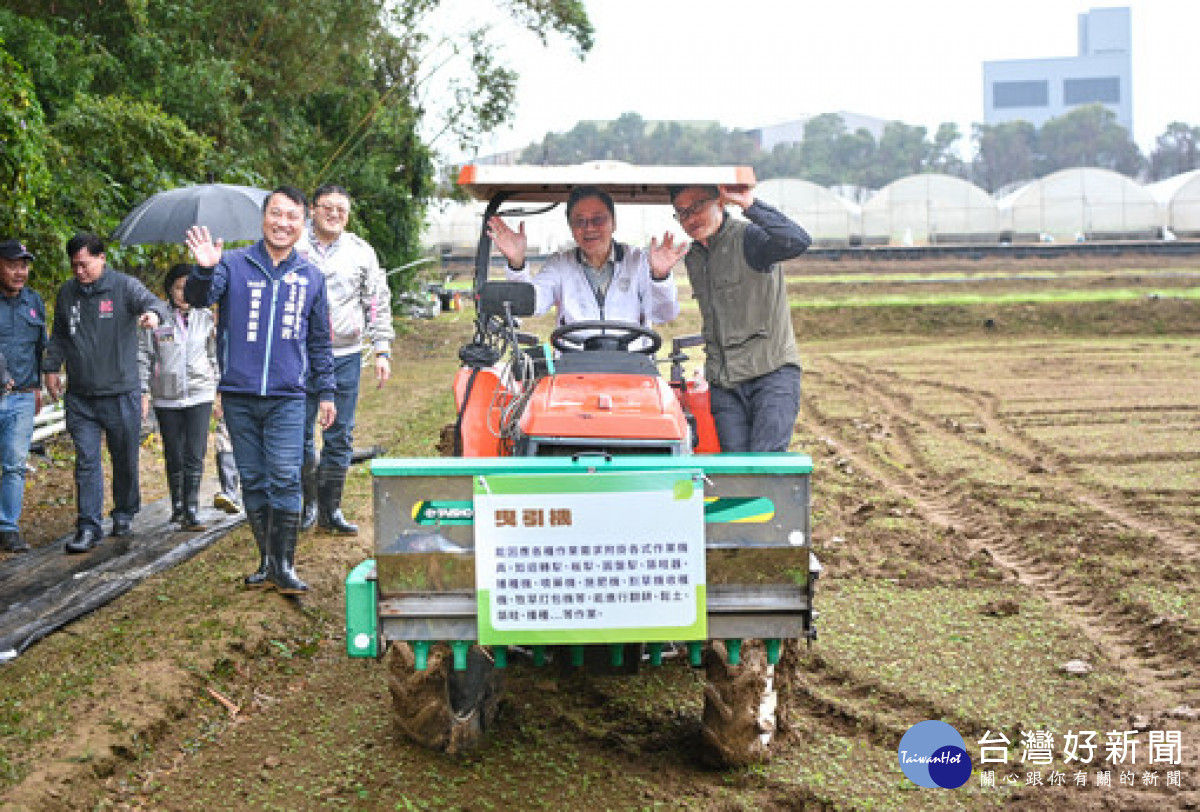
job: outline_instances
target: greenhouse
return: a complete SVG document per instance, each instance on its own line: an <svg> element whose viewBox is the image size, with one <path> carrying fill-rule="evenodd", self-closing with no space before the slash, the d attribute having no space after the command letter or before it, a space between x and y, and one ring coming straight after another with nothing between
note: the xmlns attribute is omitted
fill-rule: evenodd
<svg viewBox="0 0 1200 812"><path fill-rule="evenodd" d="M1177 237L1190 238L1200 237L1200 169L1183 173L1147 186L1159 207L1161 224Z"/></svg>
<svg viewBox="0 0 1200 812"><path fill-rule="evenodd" d="M1016 242L1155 239L1161 234L1158 207L1151 193L1131 179L1110 170L1095 168L1073 168L1060 171L1023 185L999 201L1001 227Z"/></svg>
<svg viewBox="0 0 1200 812"><path fill-rule="evenodd" d="M841 247L859 243L861 215L859 207L829 190L810 181L795 179L770 179L755 186L755 196L779 209L794 221L804 226L817 246Z"/></svg>
<svg viewBox="0 0 1200 812"><path fill-rule="evenodd" d="M899 179L886 186L871 197L862 205L862 229L863 245L906 245L996 242L999 232L997 203L985 191L965 180L942 174L918 174Z"/></svg>

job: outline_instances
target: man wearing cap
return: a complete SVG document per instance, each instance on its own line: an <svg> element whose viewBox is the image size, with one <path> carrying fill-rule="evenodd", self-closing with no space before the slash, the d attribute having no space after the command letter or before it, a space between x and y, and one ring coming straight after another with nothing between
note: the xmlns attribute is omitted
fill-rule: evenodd
<svg viewBox="0 0 1200 812"><path fill-rule="evenodd" d="M6 381L0 381L6 392L0 399L0 551L19 553L30 549L19 533L19 524L23 503L26 461L40 398L41 359L46 343L46 322L44 302L39 294L26 286L30 266L34 257L19 240L11 239L0 242L0 350L7 365Z"/></svg>
<svg viewBox="0 0 1200 812"><path fill-rule="evenodd" d="M112 536L131 536L133 516L140 510L138 459L141 423L141 402L138 357L139 327L152 330L170 318L165 303L149 291L138 279L108 267L103 243L96 234L79 233L69 240L66 248L74 278L64 283L57 293L52 333L44 357L46 393L54 400L64 391L59 371L65 363L68 378L65 396L66 425L76 449L75 478L77 501L77 526L74 538L66 543L66 553L86 553L101 541L104 488L101 451L101 433L106 439L112 466Z"/></svg>

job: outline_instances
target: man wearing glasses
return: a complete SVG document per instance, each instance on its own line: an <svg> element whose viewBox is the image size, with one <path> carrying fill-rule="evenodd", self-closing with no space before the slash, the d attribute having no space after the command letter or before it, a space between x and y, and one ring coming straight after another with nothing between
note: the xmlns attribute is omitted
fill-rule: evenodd
<svg viewBox="0 0 1200 812"><path fill-rule="evenodd" d="M508 263L507 279L531 282L536 290L536 315L542 315L555 306L559 325L583 321L605 320L630 322L646 327L675 320L680 310L671 270L687 249L686 244L676 245L672 233L665 233L662 242L652 238L648 251L614 241L615 207L611 196L596 187L582 186L572 190L566 203L566 214L577 248L552 255L535 276L526 265L527 240L523 222L516 232L497 215L488 222L488 234Z"/></svg>
<svg viewBox="0 0 1200 812"><path fill-rule="evenodd" d="M711 407L721 451L787 451L799 409L801 382L801 366L792 325L784 275L776 263L797 256L808 248L812 240L806 231L777 210L756 199L748 187L685 186L670 189L672 205L685 232L694 240L684 260L693 292L700 306L706 354L705 374L711 385ZM724 211L729 203L741 208L747 220L734 219Z"/></svg>
<svg viewBox="0 0 1200 812"><path fill-rule="evenodd" d="M303 448L306 389L310 374L319 393L319 424L327 428L336 417L334 376L326 288L323 274L294 249L304 229L306 201L300 190L284 186L273 191L264 201L263 238L251 247L223 252L222 240L213 241L206 226L191 227L185 240L197 264L185 285L185 298L194 306L219 305L218 350L222 373L218 388L242 485L243 504L260 553L259 569L244 580L247 587L274 585L284 594L304 594L308 586L296 575L294 564L301 509L300 472Z"/></svg>
<svg viewBox="0 0 1200 812"><path fill-rule="evenodd" d="M327 288L332 328L332 342L337 389L335 399L337 418L322 433L322 447L318 465L314 423L319 407L319 393L310 385L305 418L302 531L316 524L322 529L338 534L354 535L359 528L345 518L341 509L342 492L353 455L353 429L360 383L364 342L369 342L374 352L374 376L380 388L390 377L390 346L394 336L388 284L374 249L362 238L346 230L351 204L349 193L342 186L326 184L314 192L311 224L296 249L322 271Z"/></svg>

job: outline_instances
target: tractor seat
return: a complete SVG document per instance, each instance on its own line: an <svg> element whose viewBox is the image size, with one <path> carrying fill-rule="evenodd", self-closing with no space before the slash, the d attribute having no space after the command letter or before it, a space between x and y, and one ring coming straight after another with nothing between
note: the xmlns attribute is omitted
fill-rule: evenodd
<svg viewBox="0 0 1200 812"><path fill-rule="evenodd" d="M590 351L564 352L554 363L555 372L563 374L592 374L599 373L644 375L657 377L659 373L653 359L645 354L620 350L588 350Z"/></svg>

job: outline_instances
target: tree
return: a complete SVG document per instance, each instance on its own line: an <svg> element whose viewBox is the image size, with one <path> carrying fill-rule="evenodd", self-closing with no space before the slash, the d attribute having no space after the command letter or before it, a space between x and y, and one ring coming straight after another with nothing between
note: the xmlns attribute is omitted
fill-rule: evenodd
<svg viewBox="0 0 1200 812"><path fill-rule="evenodd" d="M1193 127L1181 122L1172 122L1156 140L1156 146L1149 159L1149 180L1159 180L1171 177L1200 167L1200 127Z"/></svg>
<svg viewBox="0 0 1200 812"><path fill-rule="evenodd" d="M32 140L50 177L30 194L28 210L42 212L60 228L85 226L108 232L139 199L158 189L207 179L270 186L288 182L309 190L330 180L347 186L357 200L352 226L375 245L385 264L400 263L416 254L425 201L433 190L434 145L445 135L466 146L511 117L516 76L501 60L500 37L485 25L463 32L439 33L431 21L443 0L338 0L197 0L98 2L91 0L10 0L0 12L0 38L7 39L11 64L0 65L6 80L0 122L21 114L20 88L32 86L34 106L44 113L44 126ZM503 13L542 39L564 35L582 55L592 46L592 29L581 0L502 0ZM0 142L0 166L20 160L16 140ZM140 249L125 254L135 259L148 256Z"/></svg>
<svg viewBox="0 0 1200 812"><path fill-rule="evenodd" d="M1102 104L1090 104L1074 108L1065 115L1049 119L1038 132L1038 151L1037 168L1040 176L1062 169L1076 167L1096 167L1109 169L1134 178L1142 169L1145 161L1128 131L1116 121L1116 114Z"/></svg>
<svg viewBox="0 0 1200 812"><path fill-rule="evenodd" d="M1037 153L1037 129L1030 122L1018 120L992 125L976 123L973 127L973 140L975 144L975 155L972 168L975 183L989 192L994 192L1012 183L1033 179L1035 175L1035 164Z"/></svg>

